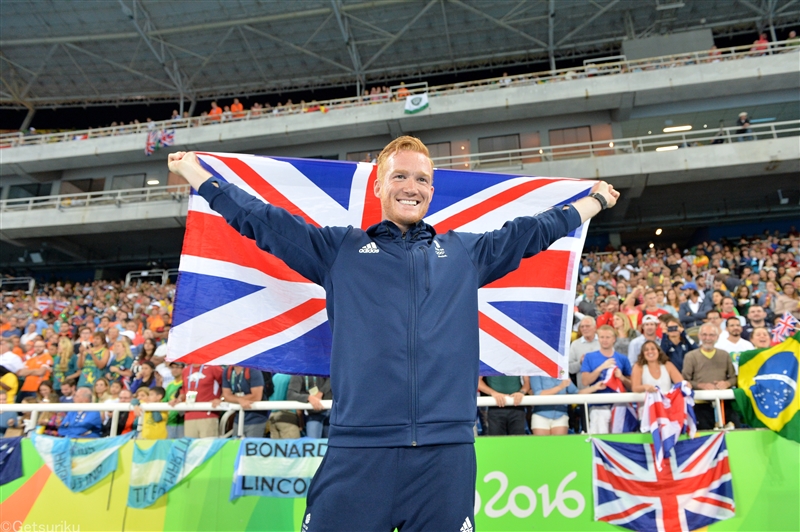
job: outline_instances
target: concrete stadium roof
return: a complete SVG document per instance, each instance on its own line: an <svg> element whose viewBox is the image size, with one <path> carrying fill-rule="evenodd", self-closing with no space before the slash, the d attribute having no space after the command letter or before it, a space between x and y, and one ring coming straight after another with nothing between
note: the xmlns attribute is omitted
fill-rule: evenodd
<svg viewBox="0 0 800 532"><path fill-rule="evenodd" d="M729 35L790 25L800 20L798 0L509 0L223 0L199 2L140 0L89 2L65 2L53 0L3 0L0 9L1 106L16 108L31 108L143 103L263 94L302 89L391 83L404 78L548 61L554 66L561 59L617 54L623 40L706 27Z"/></svg>

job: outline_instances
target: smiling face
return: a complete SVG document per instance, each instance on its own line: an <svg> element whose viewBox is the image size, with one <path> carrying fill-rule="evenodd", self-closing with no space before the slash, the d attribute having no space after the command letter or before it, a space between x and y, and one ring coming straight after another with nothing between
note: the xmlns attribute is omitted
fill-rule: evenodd
<svg viewBox="0 0 800 532"><path fill-rule="evenodd" d="M412 151L405 150L397 152L388 158L386 162L386 170L383 175L379 175L374 185L374 193L381 201L383 219L393 222L404 232L421 220L427 212L434 190L432 183L433 169L430 160L424 154Z"/></svg>
<svg viewBox="0 0 800 532"><path fill-rule="evenodd" d="M658 349L655 344L651 342L646 342L642 349L642 353L644 357L647 362L654 362L658 361L659 355Z"/></svg>

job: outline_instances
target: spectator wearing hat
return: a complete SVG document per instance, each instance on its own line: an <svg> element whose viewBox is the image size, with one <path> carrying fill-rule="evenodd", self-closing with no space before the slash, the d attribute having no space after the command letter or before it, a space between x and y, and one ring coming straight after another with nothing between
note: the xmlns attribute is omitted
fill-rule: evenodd
<svg viewBox="0 0 800 532"><path fill-rule="evenodd" d="M679 317L681 324L685 328L691 328L702 324L707 312L703 307L702 301L700 299L700 293L697 284L694 282L684 283L680 288L686 296L686 301L680 304L679 309Z"/></svg>
<svg viewBox="0 0 800 532"><path fill-rule="evenodd" d="M660 323L659 319L652 315L642 318L641 329L642 335L635 338L630 341L627 354L631 367L637 361L644 342L650 340L660 343L657 333Z"/></svg>

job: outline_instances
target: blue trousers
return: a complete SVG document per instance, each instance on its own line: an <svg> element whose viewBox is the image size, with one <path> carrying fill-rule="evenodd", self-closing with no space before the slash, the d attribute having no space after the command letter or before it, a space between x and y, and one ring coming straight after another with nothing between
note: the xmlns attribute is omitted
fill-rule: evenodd
<svg viewBox="0 0 800 532"><path fill-rule="evenodd" d="M476 473L476 458L473 443L429 446L390 448L348 448L328 447L326 454L309 487L306 512L300 532L360 532L373 531L390 532L395 529L401 532L474 530L474 501Z"/></svg>

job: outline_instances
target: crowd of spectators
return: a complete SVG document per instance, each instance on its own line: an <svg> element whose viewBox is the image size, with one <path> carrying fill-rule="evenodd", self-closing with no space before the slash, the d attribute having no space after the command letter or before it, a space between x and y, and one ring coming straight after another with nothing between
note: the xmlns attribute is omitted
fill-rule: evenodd
<svg viewBox="0 0 800 532"><path fill-rule="evenodd" d="M612 405L593 405L589 412L589 428L582 407L552 406L523 407L519 404L525 395L608 393L624 390L638 392L664 391L683 380L695 389L726 389L736 385L739 354L750 349L768 347L778 341L771 329L774 319L800 320L800 235L793 227L788 235L769 234L736 242L706 242L690 249L625 249L585 253L579 270L573 339L569 351L569 380L538 376L481 378L478 392L494 398L498 406L481 409L475 431L481 434L565 434L569 431L608 432ZM222 367L166 362L175 286L150 283L127 287L118 282L97 281L92 283L58 283L40 286L34 295L19 291L4 294L0 314L0 401L7 403L131 403L134 407L119 414L118 433L137 432L144 438L206 437L219 435L219 412L150 412L139 406L149 402L201 402L241 404L246 410L243 433L250 437L295 438L303 434L323 438L327 433L329 413L320 401L332 398L329 379L268 373L237 366ZM109 412L42 412L34 426L30 414L2 413L0 431L17 435L32 430L51 435L93 437L110 434L112 416ZM726 403L724 419L716 419L712 405L698 402L696 410L700 429L737 425L739 421ZM288 400L310 403L312 411L251 411L253 401ZM514 406L505 406L509 396Z"/></svg>
<svg viewBox="0 0 800 532"><path fill-rule="evenodd" d="M319 438L327 434L328 416L320 401L332 398L329 379L268 373L237 366L222 367L166 362L167 340L172 321L175 286L149 283L126 287L119 282L96 281L92 283L58 283L41 286L34 295L18 291L4 294L0 314L0 403L130 403L134 407L119 414L117 433L137 432L141 438L211 437L219 435L219 413L215 411L185 412L158 412L143 410L140 405L149 402L187 403L209 402L216 407L223 401L249 408L253 402L264 400L290 400L308 403L314 408L307 416L294 411L267 412L251 410L246 413L244 432L249 437L264 436L270 421L269 432L273 438L297 438L302 432ZM36 431L44 434L73 437L98 437L110 434L112 422L111 412L43 412L34 423L29 413L4 412L0 421L0 433L11 435ZM234 417L233 432L238 434Z"/></svg>
<svg viewBox="0 0 800 532"><path fill-rule="evenodd" d="M498 405L483 410L480 421L483 434L565 434L569 431L603 433L611 431L612 405L593 405L586 416L582 406L537 406L531 409L519 405L524 395L596 393L669 391L673 385L685 381L695 390L721 390L736 386L739 355L749 349L770 347L781 339L771 328L778 318L787 323L800 319L800 272L800 234L793 227L787 235L769 234L736 242L707 242L683 251L674 244L668 249L621 249L585 254L581 265L575 303L575 330L569 352L569 380L546 377L482 377L479 391L494 398ZM718 419L711 403L697 401L695 411L700 429L739 427L740 423L729 402L724 400L724 416ZM514 406L506 406L506 397L512 398Z"/></svg>

